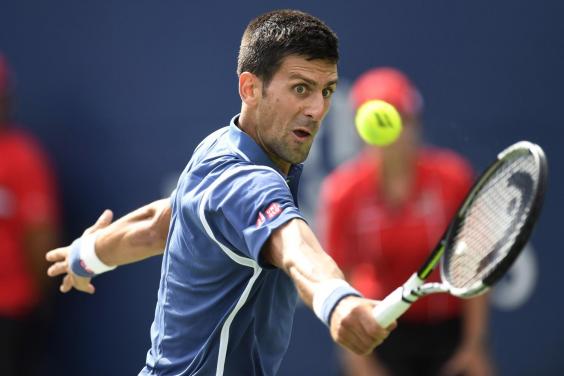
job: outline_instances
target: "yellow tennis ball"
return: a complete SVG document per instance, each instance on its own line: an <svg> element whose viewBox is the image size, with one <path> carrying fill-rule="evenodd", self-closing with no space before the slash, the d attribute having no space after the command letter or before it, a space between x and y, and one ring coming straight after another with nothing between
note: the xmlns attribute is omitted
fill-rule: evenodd
<svg viewBox="0 0 564 376"><path fill-rule="evenodd" d="M368 144L380 146L386 146L396 141L400 134L402 129L402 124L401 117L397 110L390 104L384 101L378 100L371 100L366 102L358 108L355 118L355 124L358 132L363 140Z"/></svg>

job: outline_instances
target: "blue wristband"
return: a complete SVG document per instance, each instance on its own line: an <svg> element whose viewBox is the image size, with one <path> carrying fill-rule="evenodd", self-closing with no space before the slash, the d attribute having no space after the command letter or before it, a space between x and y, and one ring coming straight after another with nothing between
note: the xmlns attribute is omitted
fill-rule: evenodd
<svg viewBox="0 0 564 376"><path fill-rule="evenodd" d="M85 262L81 259L80 254L82 238L77 238L70 246L70 268L72 272L78 276L82 277L91 278L95 276L94 272L86 268Z"/></svg>
<svg viewBox="0 0 564 376"><path fill-rule="evenodd" d="M341 300L345 298L350 296L354 296L361 297L362 295L355 289L349 285L344 285L336 288L330 293L324 301L322 306L321 313L321 317L323 322L328 326L330 326L330 320L335 308Z"/></svg>

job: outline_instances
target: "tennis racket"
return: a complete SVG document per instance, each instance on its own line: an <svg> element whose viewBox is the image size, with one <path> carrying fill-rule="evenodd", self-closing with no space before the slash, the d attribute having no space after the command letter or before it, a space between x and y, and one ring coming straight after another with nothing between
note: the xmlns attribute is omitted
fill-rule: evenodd
<svg viewBox="0 0 564 376"><path fill-rule="evenodd" d="M519 254L528 240L540 212L547 180L547 164L544 151L537 145L524 140L510 146L498 154L497 158L477 180L448 227L441 240L418 271L374 308L375 318L381 326L386 327L404 313L415 301L424 296L436 293L446 293L463 298L470 298L483 293L505 274ZM439 263L441 267L441 282L429 283L424 282Z"/></svg>

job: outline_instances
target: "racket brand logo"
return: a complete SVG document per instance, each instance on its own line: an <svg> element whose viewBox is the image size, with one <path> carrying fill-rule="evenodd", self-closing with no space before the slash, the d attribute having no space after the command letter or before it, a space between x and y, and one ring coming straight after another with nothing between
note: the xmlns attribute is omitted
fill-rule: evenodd
<svg viewBox="0 0 564 376"><path fill-rule="evenodd" d="M528 172L520 171L513 174L508 178L507 183L508 187L514 187L520 192L520 200L515 197L509 201L506 211L506 215L513 217L513 219L502 237L496 243L491 251L480 261L476 272L480 273L498 257L500 250L508 241L513 234L516 234L516 227L522 219L527 207L529 206L529 202L532 197L534 186L534 180ZM519 201L519 208L515 207Z"/></svg>

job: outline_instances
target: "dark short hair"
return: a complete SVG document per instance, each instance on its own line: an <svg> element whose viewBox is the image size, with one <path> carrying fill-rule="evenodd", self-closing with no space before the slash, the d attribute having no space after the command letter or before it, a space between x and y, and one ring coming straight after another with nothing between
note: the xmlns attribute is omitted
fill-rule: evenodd
<svg viewBox="0 0 564 376"><path fill-rule="evenodd" d="M242 38L238 59L237 75L247 71L256 75L267 85L279 68L284 58L290 55L297 55L302 56L309 60L322 59L337 63L339 58L338 49L338 39L335 33L323 22L317 18L301 11L284 9L272 11L259 16L252 20L246 28Z"/></svg>

